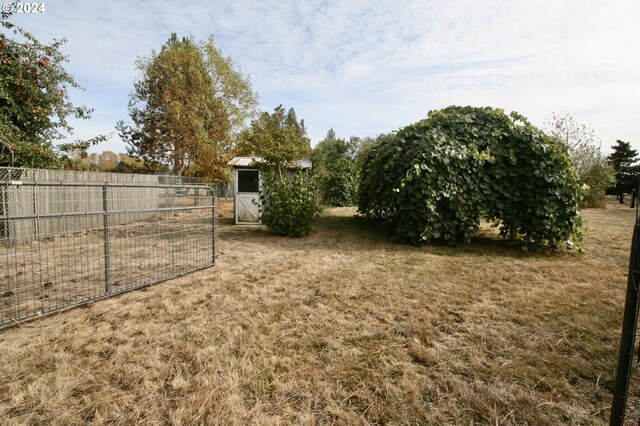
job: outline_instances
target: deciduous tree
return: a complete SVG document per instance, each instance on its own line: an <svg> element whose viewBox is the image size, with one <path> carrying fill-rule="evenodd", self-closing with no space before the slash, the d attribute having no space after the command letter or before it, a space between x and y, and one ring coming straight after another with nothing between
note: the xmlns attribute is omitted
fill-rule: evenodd
<svg viewBox="0 0 640 426"><path fill-rule="evenodd" d="M615 181L614 169L601 150L600 144L596 139L593 129L587 125L576 121L571 114L566 113L562 114L553 114L551 119L547 121L549 134L563 142L568 146L572 161L581 180L588 186L583 201L584 207L604 207L606 203L606 191Z"/></svg>
<svg viewBox="0 0 640 426"><path fill-rule="evenodd" d="M230 57L224 57L216 47L212 37L206 41L198 43L192 38L179 38L173 34L158 54L153 51L149 57L138 59L137 66L140 76L130 96L129 113L133 124L118 123L117 128L121 137L129 144L129 155L141 158L150 165L157 167L170 166L173 174L199 176L211 181L227 179L228 170L225 163L230 159L237 134L255 110L258 97L252 92L249 78L235 69Z"/></svg>
<svg viewBox="0 0 640 426"><path fill-rule="evenodd" d="M119 155L112 151L105 151L97 155L97 167L99 171L104 172L111 172L115 170L117 166L120 161Z"/></svg>
<svg viewBox="0 0 640 426"><path fill-rule="evenodd" d="M260 196L261 200L262 221L274 234L298 237L306 235L312 230L313 221L320 210L315 195L315 185L313 180L298 170L289 170L299 160L308 157L311 153L310 141L306 134L304 120L298 121L294 108L287 110L280 104L271 114L264 112L256 120L252 121L250 128L243 132L237 151L238 155L262 157L262 161L258 164L262 171L262 188Z"/></svg>
<svg viewBox="0 0 640 426"><path fill-rule="evenodd" d="M68 94L70 88L80 88L74 78L63 68L68 59L60 51L61 45L65 43L65 39L55 40L48 44L42 44L28 32L8 21L10 14L2 13L0 24L2 31L0 35L0 166L31 167L59 167L61 163L53 142L63 139L74 132L68 120L71 117L84 119L89 118L91 110L85 106L74 106ZM67 146L68 149L82 148L82 142L74 148Z"/></svg>
<svg viewBox="0 0 640 426"><path fill-rule="evenodd" d="M87 140L78 140L74 142L69 142L60 144L55 148L58 152L58 163L64 168L68 170L78 170L97 171L97 164L91 160L91 156L88 152L89 148L102 142L106 141L109 137L108 135L100 135Z"/></svg>
<svg viewBox="0 0 640 426"><path fill-rule="evenodd" d="M360 139L356 153L355 159L358 169L361 170L365 159L369 152L377 142L377 141L381 139L384 135L382 134L375 138L368 136Z"/></svg>
<svg viewBox="0 0 640 426"><path fill-rule="evenodd" d="M238 155L251 156L260 156L263 160L263 166L274 170L278 175L282 176L285 169L296 161L310 156L311 152L310 141L307 135L304 120L298 121L295 111L292 107L288 111L280 104L271 114L264 112L256 120L252 121L251 126L242 133L237 150Z"/></svg>

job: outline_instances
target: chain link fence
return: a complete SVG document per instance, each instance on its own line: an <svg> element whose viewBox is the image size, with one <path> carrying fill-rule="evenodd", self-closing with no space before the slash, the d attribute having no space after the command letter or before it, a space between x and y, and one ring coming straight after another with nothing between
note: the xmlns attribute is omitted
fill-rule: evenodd
<svg viewBox="0 0 640 426"><path fill-rule="evenodd" d="M46 171L35 173L21 169L0 169L0 327L31 318L183 275L214 265L217 233L215 192L210 186L172 182L162 184L156 175L118 175L100 183L93 174L83 179L72 179L73 175L62 176L72 181L39 180Z"/></svg>

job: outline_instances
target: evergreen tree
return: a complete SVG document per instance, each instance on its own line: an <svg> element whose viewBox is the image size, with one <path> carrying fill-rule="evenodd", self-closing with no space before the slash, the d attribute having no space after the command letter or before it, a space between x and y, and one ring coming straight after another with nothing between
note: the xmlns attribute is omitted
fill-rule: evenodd
<svg viewBox="0 0 640 426"><path fill-rule="evenodd" d="M637 150L632 149L630 143L625 141L617 140L615 145L612 147L613 151L608 157L608 159L612 165L615 171L615 185L610 188L610 193L615 194L620 203L624 203L624 195L634 189L638 190L638 183L640 170L640 166L637 164L638 160L638 154Z"/></svg>
<svg viewBox="0 0 640 426"><path fill-rule="evenodd" d="M349 206L356 204L357 192L357 169L355 161L355 153L360 141L358 137L353 137L348 141L336 137L334 130L330 129L324 139L314 148L312 156L314 174L317 178L322 201L325 205L338 206Z"/></svg>

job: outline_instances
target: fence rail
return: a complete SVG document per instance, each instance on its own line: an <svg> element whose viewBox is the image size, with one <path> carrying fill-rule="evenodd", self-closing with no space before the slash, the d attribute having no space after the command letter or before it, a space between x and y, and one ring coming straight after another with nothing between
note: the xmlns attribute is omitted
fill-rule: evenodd
<svg viewBox="0 0 640 426"><path fill-rule="evenodd" d="M82 182L53 182L18 179L25 174L0 181L0 327L31 318L176 277L214 265L216 241L216 194L211 187L197 184L161 183L156 179L143 182L98 182L89 180Z"/></svg>

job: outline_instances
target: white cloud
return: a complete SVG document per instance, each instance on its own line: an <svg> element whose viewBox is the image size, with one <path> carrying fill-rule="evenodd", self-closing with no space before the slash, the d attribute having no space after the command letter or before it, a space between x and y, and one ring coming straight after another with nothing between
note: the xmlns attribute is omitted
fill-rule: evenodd
<svg viewBox="0 0 640 426"><path fill-rule="evenodd" d="M553 112L568 111L579 121L590 123L607 148L617 138L628 140L640 149L640 59L636 53L640 30L635 21L640 14L640 3L634 0L540 1L439 1L417 0L393 1L269 1L261 0L169 2L85 2L77 1L49 1L44 16L15 16L15 21L44 41L65 36L69 41L63 50L71 57L68 69L87 90L77 100L95 108L94 120L78 125L78 137L112 131L116 120L127 118L127 98L135 77L135 59L161 47L172 32L204 39L213 34L219 48L252 77L254 88L260 95L262 108L269 111L279 104L294 108L306 123L313 141L319 141L332 126L340 136L358 135L365 136L390 131L424 117L429 110L447 106L449 97L449 61L453 51L452 102L457 104L488 105L517 110L539 125ZM114 141L107 148L122 150Z"/></svg>

